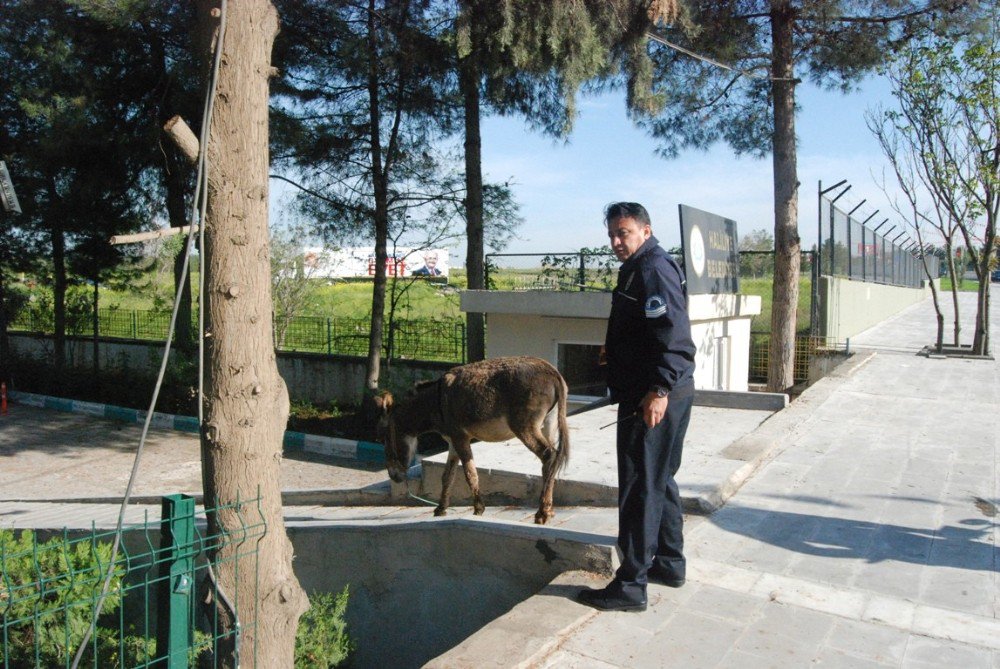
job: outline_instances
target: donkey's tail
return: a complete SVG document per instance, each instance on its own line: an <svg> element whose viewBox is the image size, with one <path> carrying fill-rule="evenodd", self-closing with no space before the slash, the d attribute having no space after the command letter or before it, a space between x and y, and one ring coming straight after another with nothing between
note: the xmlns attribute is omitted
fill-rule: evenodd
<svg viewBox="0 0 1000 669"><path fill-rule="evenodd" d="M558 448L555 462L554 471L557 475L568 463L570 454L570 446L569 431L567 421L567 411L568 387L565 381L560 374L557 389L557 400L555 409L558 411Z"/></svg>

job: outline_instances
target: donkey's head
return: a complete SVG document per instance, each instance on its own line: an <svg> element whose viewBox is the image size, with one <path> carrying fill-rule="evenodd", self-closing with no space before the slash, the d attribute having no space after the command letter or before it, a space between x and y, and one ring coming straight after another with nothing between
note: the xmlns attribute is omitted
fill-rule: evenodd
<svg viewBox="0 0 1000 669"><path fill-rule="evenodd" d="M390 477L394 482L400 483L406 480L407 472L415 454L417 443L416 435L399 434L394 415L394 400L391 392L385 392L374 399L375 405L380 413L377 424L377 434L380 441L384 444L385 458L387 470Z"/></svg>

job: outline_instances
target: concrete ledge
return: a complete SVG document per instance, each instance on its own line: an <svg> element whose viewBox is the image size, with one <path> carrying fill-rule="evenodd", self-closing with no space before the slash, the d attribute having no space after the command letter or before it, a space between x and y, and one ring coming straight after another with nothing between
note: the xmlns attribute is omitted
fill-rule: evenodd
<svg viewBox="0 0 1000 669"><path fill-rule="evenodd" d="M283 448L289 452L307 452L325 456L352 459L367 462L384 462L384 449L382 444L370 442L286 431L283 440ZM66 412L79 413L129 423L144 424L147 415L146 411L22 392L10 392L9 397L13 401L30 406ZM154 412L150 425L155 428L172 430L195 434L200 434L200 427L195 417Z"/></svg>
<svg viewBox="0 0 1000 669"><path fill-rule="evenodd" d="M789 395L782 393L758 392L746 392L719 390L698 389L695 396L695 405L722 408L753 410L779 411L787 407L789 403Z"/></svg>
<svg viewBox="0 0 1000 669"><path fill-rule="evenodd" d="M475 633L450 650L425 664L423 669L465 669L469 667L502 669L533 666L553 651L574 631L597 615L599 611L575 602L575 593L586 586L595 587L606 583L606 579L599 580L593 574L577 571L560 574L534 596L518 604L510 611Z"/></svg>

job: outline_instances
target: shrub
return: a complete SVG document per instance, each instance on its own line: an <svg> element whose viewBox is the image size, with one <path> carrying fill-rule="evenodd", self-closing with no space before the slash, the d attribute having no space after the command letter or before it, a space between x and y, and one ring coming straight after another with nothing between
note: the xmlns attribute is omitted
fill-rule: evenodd
<svg viewBox="0 0 1000 669"><path fill-rule="evenodd" d="M339 666L355 647L346 632L345 616L349 595L349 589L347 585L340 593L314 593L310 598L310 608L300 619L296 637L295 656L295 666L322 669Z"/></svg>
<svg viewBox="0 0 1000 669"><path fill-rule="evenodd" d="M66 666L88 630L97 601L108 573L111 551L110 544L84 541L70 542L57 538L39 544L33 532L26 530L17 535L8 530L0 530L0 567L3 577L0 581L0 600L6 604L3 620L5 631L4 653L9 667ZM115 565L104 609L112 612L121 604L121 583L123 571L120 565ZM115 642L106 631L99 631L97 641L99 646Z"/></svg>

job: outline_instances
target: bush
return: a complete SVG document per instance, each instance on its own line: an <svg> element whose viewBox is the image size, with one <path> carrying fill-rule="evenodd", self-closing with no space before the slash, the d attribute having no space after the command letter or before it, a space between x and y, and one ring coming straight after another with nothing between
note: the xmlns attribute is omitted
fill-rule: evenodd
<svg viewBox="0 0 1000 669"><path fill-rule="evenodd" d="M325 593L314 593L310 598L310 608L300 619L296 637L295 656L295 666L322 669L339 666L355 647L346 632L345 616L350 589L346 586L339 594Z"/></svg>
<svg viewBox="0 0 1000 669"><path fill-rule="evenodd" d="M108 571L112 546L95 542L79 541L73 543L57 538L39 544L34 533L26 530L17 535L8 530L0 530L0 549L3 577L0 581L0 601L7 602L3 620L5 631L3 652L8 666L12 668L43 666L67 666L87 631ZM121 584L123 571L120 565L115 565L104 607L104 611L113 612L121 604ZM97 645L118 647L113 631L100 630L97 635Z"/></svg>

